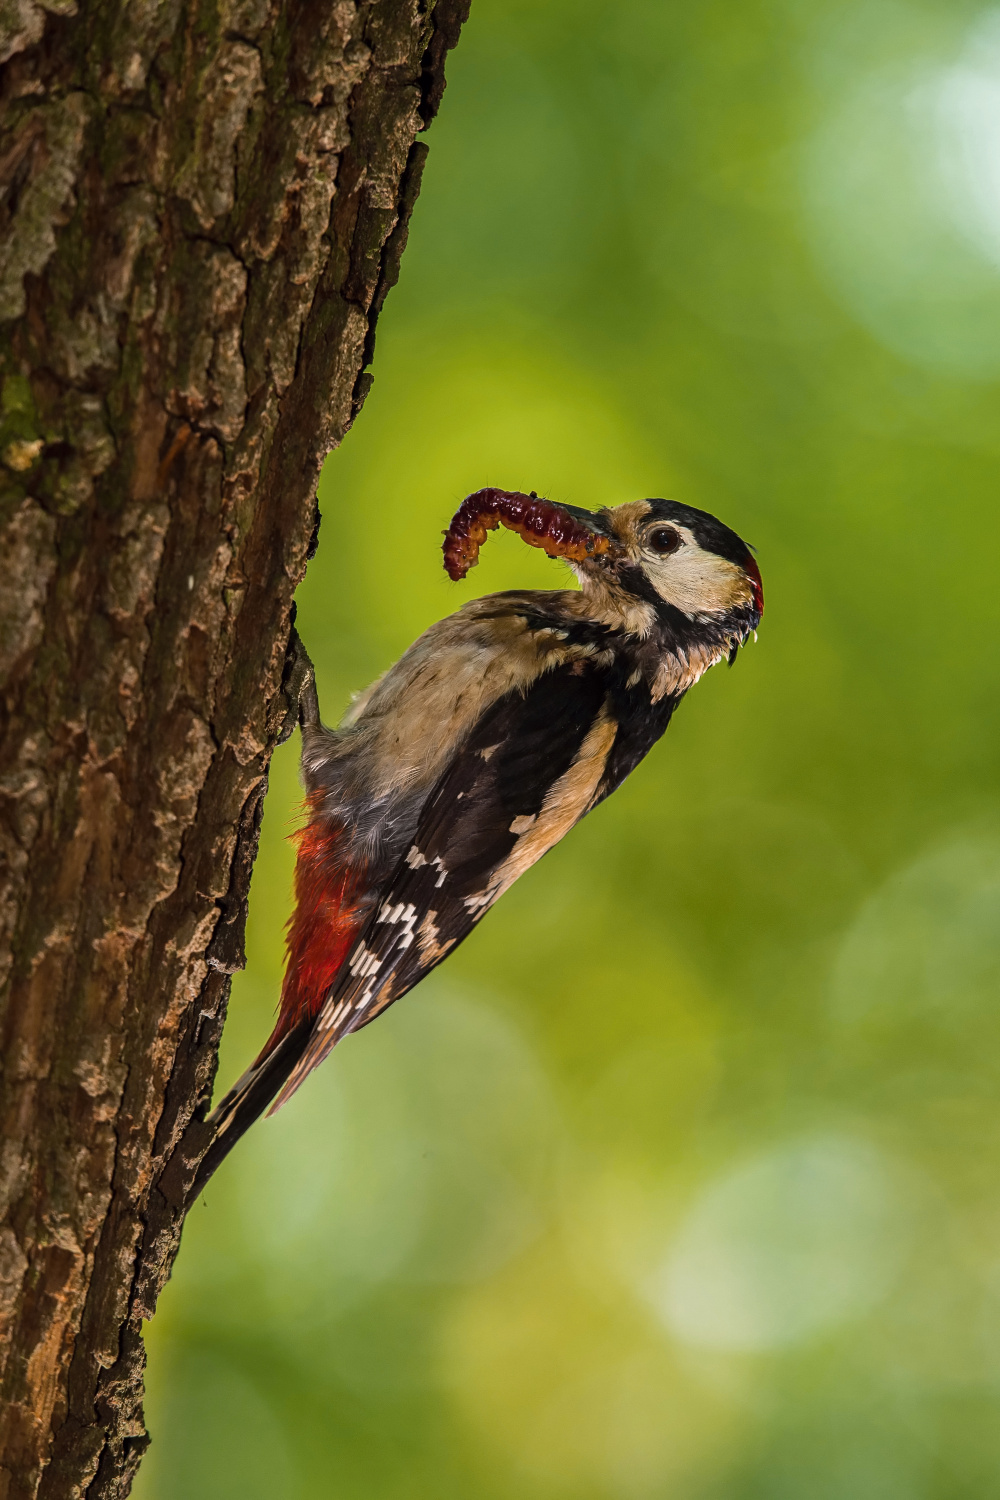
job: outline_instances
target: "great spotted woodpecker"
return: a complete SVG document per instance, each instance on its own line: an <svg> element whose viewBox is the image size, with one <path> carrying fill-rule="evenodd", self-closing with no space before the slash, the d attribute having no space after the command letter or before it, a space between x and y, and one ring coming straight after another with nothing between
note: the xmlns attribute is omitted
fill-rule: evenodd
<svg viewBox="0 0 1000 1500"><path fill-rule="evenodd" d="M762 580L750 549L734 532L704 511L659 498L628 503L594 513L515 492L484 489L466 498L444 538L445 567L454 580L465 577L489 531L501 523L574 568L581 591L510 591L474 600L427 630L388 672L356 699L336 731L322 726L310 673L301 696L302 764L308 818L298 837L294 912L289 924L287 965L277 1023L261 1054L208 1118L215 1132L195 1185L200 1187L246 1128L270 1105L279 1109L341 1038L369 1023L453 951L509 886L622 782L660 737L682 697L709 667L736 654L763 616Z"/></svg>

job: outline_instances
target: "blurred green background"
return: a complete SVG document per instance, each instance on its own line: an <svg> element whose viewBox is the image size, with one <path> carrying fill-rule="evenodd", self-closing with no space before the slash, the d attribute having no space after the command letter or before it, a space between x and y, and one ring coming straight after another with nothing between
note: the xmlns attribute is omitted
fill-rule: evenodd
<svg viewBox="0 0 1000 1500"><path fill-rule="evenodd" d="M464 494L490 482L590 506L667 495L714 511L758 546L768 604L759 642L694 689L661 744L624 787L515 887L454 957L419 990L338 1050L279 1117L255 1127L192 1213L175 1273L148 1334L150 1450L136 1492L147 1500L941 1500L1000 1494L1000 823L997 779L1000 532L1000 13L958 0L475 0L450 75L401 274L379 327L374 392L323 480L321 547L298 598L328 721L427 625L478 591L557 584L564 571L508 534L492 539L468 584L450 585L440 565L439 535ZM219 1085L229 1084L266 1038L280 984L297 802L296 744L276 756L251 907L248 971L235 982Z"/></svg>

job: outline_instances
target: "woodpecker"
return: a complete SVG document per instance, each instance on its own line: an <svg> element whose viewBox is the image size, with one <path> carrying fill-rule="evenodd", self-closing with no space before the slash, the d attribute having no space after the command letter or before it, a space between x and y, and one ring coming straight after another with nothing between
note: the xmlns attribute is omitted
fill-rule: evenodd
<svg viewBox="0 0 1000 1500"><path fill-rule="evenodd" d="M725 659L731 663L763 617L763 581L750 549L737 534L705 511L664 499L645 499L594 512L516 492L485 488L466 498L445 534L444 562L453 581L465 577L489 531L502 524L573 567L581 589L503 592L474 600L429 628L383 676L357 698L336 730L321 724L312 670L307 669L299 707L307 817L298 839L294 911L288 925L287 964L276 1026L260 1054L207 1120L214 1132L195 1185L196 1191L264 1108L279 1109L339 1040L371 1022L450 954L508 888L625 779L663 734L678 703L709 667Z"/></svg>

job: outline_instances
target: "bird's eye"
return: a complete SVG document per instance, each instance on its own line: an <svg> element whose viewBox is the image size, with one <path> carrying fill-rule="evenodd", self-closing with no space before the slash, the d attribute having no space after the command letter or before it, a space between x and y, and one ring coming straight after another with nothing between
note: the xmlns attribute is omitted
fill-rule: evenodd
<svg viewBox="0 0 1000 1500"><path fill-rule="evenodd" d="M650 533L648 539L648 545L652 551L664 555L674 552L681 545L682 539L679 533L673 527L660 527Z"/></svg>

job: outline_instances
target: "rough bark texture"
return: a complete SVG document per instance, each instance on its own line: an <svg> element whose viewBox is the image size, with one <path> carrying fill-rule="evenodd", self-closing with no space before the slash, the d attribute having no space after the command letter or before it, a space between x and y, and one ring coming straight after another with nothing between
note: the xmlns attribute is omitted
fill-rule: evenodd
<svg viewBox="0 0 1000 1500"><path fill-rule="evenodd" d="M316 531L315 488L323 458L347 430L368 388L375 316L396 275L425 149L414 141L441 100L445 52L456 40L466 0L89 0L0 0L0 988L3 1062L0 1263L0 1498L126 1495L143 1449L141 1320L150 1316L178 1245L184 1189L199 1152L231 973L242 964L246 897L271 752L294 718L292 599Z"/></svg>

